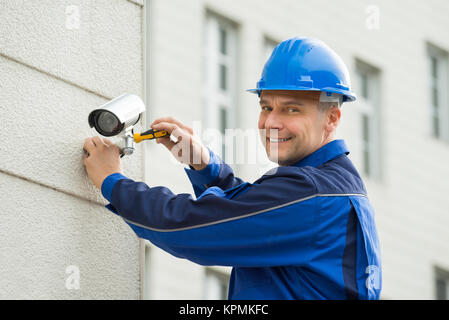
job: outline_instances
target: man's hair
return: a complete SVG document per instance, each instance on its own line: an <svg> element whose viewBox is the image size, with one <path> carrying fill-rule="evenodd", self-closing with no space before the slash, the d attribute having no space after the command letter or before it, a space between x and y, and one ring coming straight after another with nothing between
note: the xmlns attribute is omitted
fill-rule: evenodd
<svg viewBox="0 0 449 320"><path fill-rule="evenodd" d="M336 106L340 108L343 102L343 96L340 94L325 92L321 92L320 95L318 105L318 110L322 113L326 112L328 110L334 106Z"/></svg>
<svg viewBox="0 0 449 320"><path fill-rule="evenodd" d="M326 112L326 111L334 106L336 106L340 109L342 104L339 102L323 102L319 101L318 104L318 110L322 113Z"/></svg>

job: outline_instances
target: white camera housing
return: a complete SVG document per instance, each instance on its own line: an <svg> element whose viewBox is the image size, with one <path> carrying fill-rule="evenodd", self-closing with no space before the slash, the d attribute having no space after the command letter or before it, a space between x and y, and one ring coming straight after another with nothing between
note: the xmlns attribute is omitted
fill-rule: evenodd
<svg viewBox="0 0 449 320"><path fill-rule="evenodd" d="M102 135L107 137L116 136L123 133L124 142L124 146L120 146L120 150L121 156L132 154L134 152L135 144L133 136L133 128L138 122L145 109L145 105L139 96L128 94L122 94L122 95L112 100L92 111L89 115L88 119L90 127L95 127L96 131Z"/></svg>
<svg viewBox="0 0 449 320"><path fill-rule="evenodd" d="M127 131L135 125L139 120L141 115L145 110L145 105L142 100L138 96L130 94L124 94L110 101L91 112L88 119L90 127L94 127L100 134L107 137L114 136Z"/></svg>

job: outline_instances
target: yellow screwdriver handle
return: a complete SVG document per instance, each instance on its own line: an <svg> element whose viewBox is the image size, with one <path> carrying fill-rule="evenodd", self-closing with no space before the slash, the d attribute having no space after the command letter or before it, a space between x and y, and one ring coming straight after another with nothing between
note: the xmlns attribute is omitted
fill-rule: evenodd
<svg viewBox="0 0 449 320"><path fill-rule="evenodd" d="M140 142L145 140L149 140L166 136L168 135L168 132L164 130L152 130L152 129L142 133L136 133L133 135L135 143L140 143Z"/></svg>

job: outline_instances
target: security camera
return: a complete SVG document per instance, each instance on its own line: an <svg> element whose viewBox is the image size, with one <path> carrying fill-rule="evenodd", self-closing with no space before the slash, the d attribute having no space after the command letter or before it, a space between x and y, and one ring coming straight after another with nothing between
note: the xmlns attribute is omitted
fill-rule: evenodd
<svg viewBox="0 0 449 320"><path fill-rule="evenodd" d="M138 96L130 94L123 94L94 110L89 114L88 121L91 128L95 127L96 131L102 135L108 137L115 136L123 134L124 142L124 146L120 146L120 151L121 157L132 154L134 151L135 141L134 143L133 129L140 119L141 115L145 110L145 105L142 100Z"/></svg>
<svg viewBox="0 0 449 320"><path fill-rule="evenodd" d="M138 96L129 94L124 94L101 106L97 109L91 112L88 119L90 127L95 127L98 133L106 137L115 136L132 128L139 120L142 114L145 110L145 106L142 100Z"/></svg>
<svg viewBox="0 0 449 320"><path fill-rule="evenodd" d="M89 113L88 121L91 128L95 127L96 131L102 135L108 137L121 135L124 140L124 145L119 145L121 157L125 155L130 155L134 152L135 144L145 140L151 140L169 135L167 131L163 130L149 130L142 133L134 133L133 129L140 119L141 115L145 112L145 105L142 100L138 96L130 94L122 94L122 95L110 101Z"/></svg>

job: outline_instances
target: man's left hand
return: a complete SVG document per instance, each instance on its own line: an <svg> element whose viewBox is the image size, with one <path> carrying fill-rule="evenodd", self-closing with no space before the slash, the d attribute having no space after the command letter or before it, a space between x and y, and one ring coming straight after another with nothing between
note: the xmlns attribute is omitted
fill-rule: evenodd
<svg viewBox="0 0 449 320"><path fill-rule="evenodd" d="M102 139L97 136L92 138L86 138L83 148L90 154L88 155L84 154L83 158L83 162L89 177L97 188L101 190L102 184L105 178L114 173L123 173L120 157L120 152L118 146L114 144L109 140L105 138Z"/></svg>

